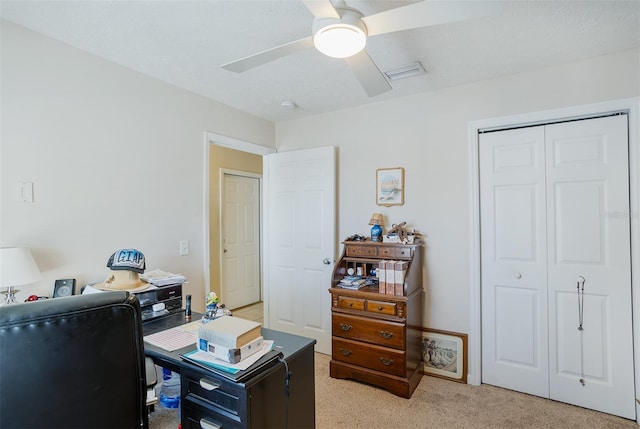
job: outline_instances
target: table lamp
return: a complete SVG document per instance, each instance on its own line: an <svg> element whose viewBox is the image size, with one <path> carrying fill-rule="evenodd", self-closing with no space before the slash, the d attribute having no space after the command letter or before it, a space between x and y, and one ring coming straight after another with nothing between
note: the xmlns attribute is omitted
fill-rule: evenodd
<svg viewBox="0 0 640 429"><path fill-rule="evenodd" d="M382 242L382 229L381 225L383 225L383 215L380 213L373 213L369 221L369 225L373 225L371 229L371 241Z"/></svg>
<svg viewBox="0 0 640 429"><path fill-rule="evenodd" d="M15 286L30 284L35 282L41 279L41 274L29 250L25 248L0 248L0 285L7 287L1 292L5 295L4 301L0 306L8 304L16 304L15 294L20 291L15 289Z"/></svg>

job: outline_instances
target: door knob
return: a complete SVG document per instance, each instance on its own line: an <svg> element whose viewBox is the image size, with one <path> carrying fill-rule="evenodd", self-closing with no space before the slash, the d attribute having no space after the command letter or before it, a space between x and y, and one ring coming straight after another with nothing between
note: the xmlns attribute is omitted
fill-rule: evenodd
<svg viewBox="0 0 640 429"><path fill-rule="evenodd" d="M330 265L332 262L333 261L329 258L325 258L322 262L326 265Z"/></svg>
<svg viewBox="0 0 640 429"><path fill-rule="evenodd" d="M522 275L519 273L515 275L515 278L520 279L522 278Z"/></svg>

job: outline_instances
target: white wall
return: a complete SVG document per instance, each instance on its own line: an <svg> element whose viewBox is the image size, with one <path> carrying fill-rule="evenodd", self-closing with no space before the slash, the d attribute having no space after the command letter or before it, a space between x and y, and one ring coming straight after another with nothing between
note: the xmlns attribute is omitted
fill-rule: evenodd
<svg viewBox="0 0 640 429"><path fill-rule="evenodd" d="M284 151L332 144L338 147L339 185L338 220L340 237L369 232L368 219L375 210L385 214L387 225L404 221L425 235L426 247L425 275L426 301L424 326L470 333L470 195L468 129L469 121L637 96L640 92L640 51L634 50L555 67L423 94L276 125L155 80L3 21L1 47L1 102L0 191L0 246L25 246L31 248L45 278L17 296L20 300L30 293L50 295L55 278L76 278L80 284L103 281L108 273L105 263L115 249L132 246L146 253L148 269L159 268L185 274L190 282L186 289L196 297L203 292L204 224L203 212L204 152L203 131L208 131ZM404 166L406 186L405 205L387 208L375 206L375 172L376 168ZM35 203L28 204L16 202L16 183L27 180L34 182ZM178 257L178 241L189 239L192 254Z"/></svg>
<svg viewBox="0 0 640 429"><path fill-rule="evenodd" d="M426 293L424 327L471 333L470 302L470 253L471 232L470 181L468 127L470 121L638 96L640 92L639 50L633 50L565 65L417 95L398 100L282 123L276 124L276 144L279 151L293 150L331 144L338 147L339 167L339 198L338 213L339 235L341 239L356 233L369 234L368 220L372 212L379 211L385 215L386 226L404 221L423 234L426 243L425 280ZM386 208L375 205L375 172L377 168L405 167L405 205Z"/></svg>
<svg viewBox="0 0 640 429"><path fill-rule="evenodd" d="M204 132L208 131L273 148L275 129L272 123L163 83L2 20L1 61L1 194L0 243L1 247L20 246L31 248L44 279L24 290L17 296L21 300L32 293L51 296L54 279L76 278L79 285L104 281L109 272L105 265L112 252L120 248L133 247L145 253L148 269L158 268L184 274L189 280L185 292L194 294L194 309L202 309L204 271ZM35 202L31 204L16 202L17 181L33 181ZM179 240L190 240L191 254L179 257Z"/></svg>

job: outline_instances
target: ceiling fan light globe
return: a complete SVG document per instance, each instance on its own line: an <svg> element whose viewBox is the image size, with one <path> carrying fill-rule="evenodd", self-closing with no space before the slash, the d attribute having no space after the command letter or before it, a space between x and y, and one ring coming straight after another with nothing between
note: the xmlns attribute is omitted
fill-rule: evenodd
<svg viewBox="0 0 640 429"><path fill-rule="evenodd" d="M314 33L314 45L319 51L328 56L335 58L344 58L352 56L364 49L366 42L366 36L362 29L349 24L340 23L326 26Z"/></svg>
<svg viewBox="0 0 640 429"><path fill-rule="evenodd" d="M367 31L366 26L362 20L362 14L358 11L354 9L339 9L340 18L326 18L314 20L313 27L313 38L314 46L322 53L330 57L337 58L346 58L356 54L365 48L367 36Z"/></svg>

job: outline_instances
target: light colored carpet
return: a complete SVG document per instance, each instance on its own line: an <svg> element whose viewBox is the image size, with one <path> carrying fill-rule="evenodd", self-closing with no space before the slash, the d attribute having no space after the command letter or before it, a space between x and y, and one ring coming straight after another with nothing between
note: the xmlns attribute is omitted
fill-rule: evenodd
<svg viewBox="0 0 640 429"><path fill-rule="evenodd" d="M315 353L316 380L316 425L317 429L427 428L450 429L601 429L639 429L635 422L610 415L487 385L473 386L425 376L410 399L401 398L375 387L349 380L333 379L329 377L329 356ZM177 429L179 420L177 410L167 410L158 405L150 418L150 429Z"/></svg>

